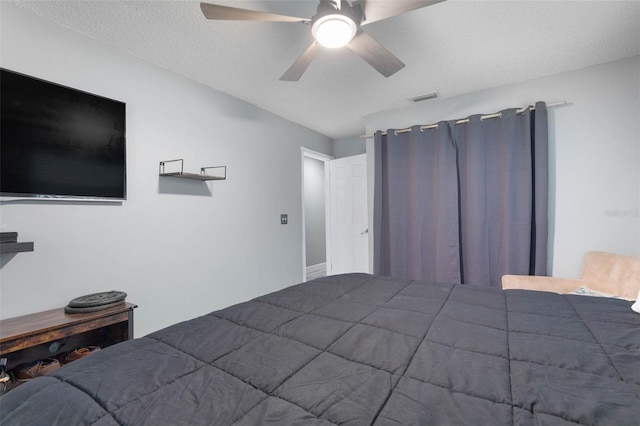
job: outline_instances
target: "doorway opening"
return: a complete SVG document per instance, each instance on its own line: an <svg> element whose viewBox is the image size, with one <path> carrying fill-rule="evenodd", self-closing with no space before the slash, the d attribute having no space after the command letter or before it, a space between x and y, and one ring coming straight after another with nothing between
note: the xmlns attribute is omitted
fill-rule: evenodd
<svg viewBox="0 0 640 426"><path fill-rule="evenodd" d="M329 236L330 228L330 202L329 198L330 182L330 173L329 166L330 156L304 148L302 148L302 207L303 245L302 249L303 269L303 282L324 276L328 274L331 245Z"/></svg>

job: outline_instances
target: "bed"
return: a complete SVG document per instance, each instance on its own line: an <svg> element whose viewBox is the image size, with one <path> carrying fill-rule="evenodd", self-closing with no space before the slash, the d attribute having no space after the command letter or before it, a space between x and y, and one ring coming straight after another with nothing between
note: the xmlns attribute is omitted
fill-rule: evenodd
<svg viewBox="0 0 640 426"><path fill-rule="evenodd" d="M114 345L18 387L0 398L1 424L96 425L329 425L408 425L539 425L638 425L640 421L640 315L630 310L631 302L616 299L410 281L363 274L350 274L326 277L300 284L166 328L144 337Z"/></svg>

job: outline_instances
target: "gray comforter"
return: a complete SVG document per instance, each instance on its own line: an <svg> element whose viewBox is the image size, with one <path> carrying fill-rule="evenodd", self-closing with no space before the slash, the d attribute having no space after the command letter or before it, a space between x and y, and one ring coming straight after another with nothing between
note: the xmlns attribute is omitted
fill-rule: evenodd
<svg viewBox="0 0 640 426"><path fill-rule="evenodd" d="M628 301L515 290L506 291L468 286L435 284L355 274L324 278L295 286L179 324L138 339L118 344L57 370L53 375L35 379L0 398L1 425L23 424L64 425L253 425L396 424L491 425L577 424L590 425L640 425L640 316L632 311Z"/></svg>

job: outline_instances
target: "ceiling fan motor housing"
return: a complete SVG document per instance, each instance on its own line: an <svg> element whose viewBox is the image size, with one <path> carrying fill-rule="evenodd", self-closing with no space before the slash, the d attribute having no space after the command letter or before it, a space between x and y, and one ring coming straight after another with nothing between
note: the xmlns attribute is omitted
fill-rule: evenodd
<svg viewBox="0 0 640 426"><path fill-rule="evenodd" d="M334 2L322 0L319 4L316 15L312 19L312 34L318 43L326 47L333 48L341 47L349 43L357 33L362 19L362 12L360 6L351 7L345 0L341 9Z"/></svg>

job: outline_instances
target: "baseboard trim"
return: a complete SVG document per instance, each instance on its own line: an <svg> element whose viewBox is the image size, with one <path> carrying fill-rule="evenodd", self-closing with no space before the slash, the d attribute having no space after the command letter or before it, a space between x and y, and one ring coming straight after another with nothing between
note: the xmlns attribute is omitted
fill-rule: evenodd
<svg viewBox="0 0 640 426"><path fill-rule="evenodd" d="M326 262L324 262L319 264L308 266L306 268L306 277L307 281L318 278L326 276Z"/></svg>

